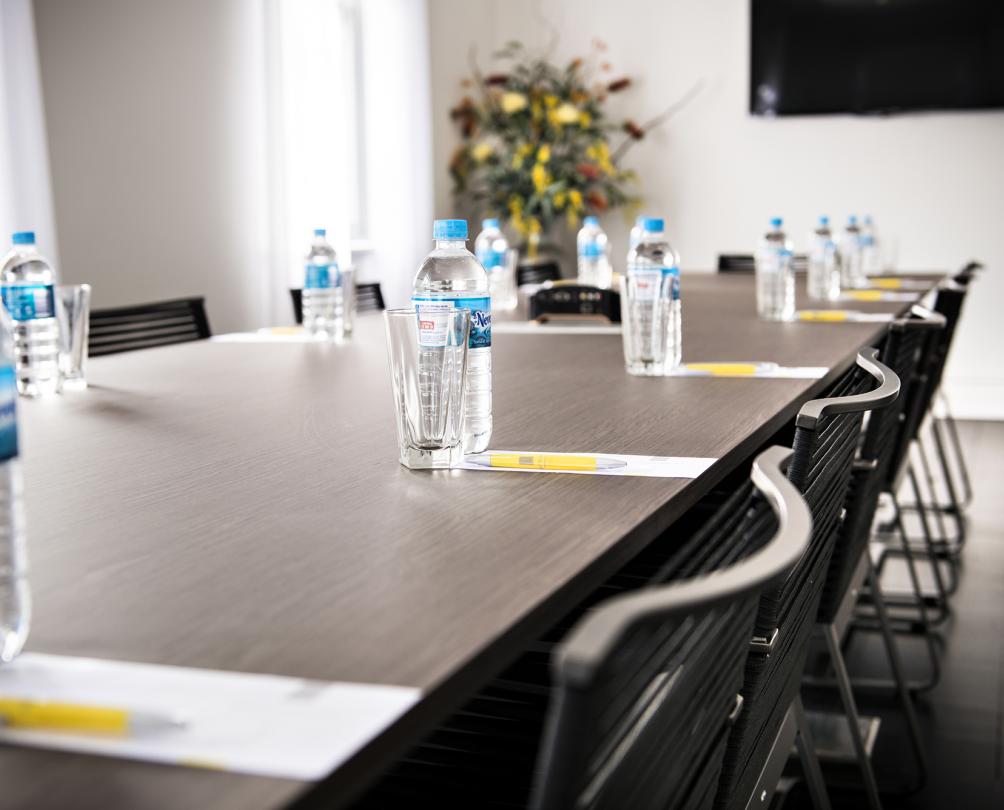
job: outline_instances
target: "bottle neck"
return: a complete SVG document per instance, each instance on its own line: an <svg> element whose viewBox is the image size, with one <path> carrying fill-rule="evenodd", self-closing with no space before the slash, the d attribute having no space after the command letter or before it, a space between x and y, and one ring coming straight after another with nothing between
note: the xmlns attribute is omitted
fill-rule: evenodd
<svg viewBox="0 0 1004 810"><path fill-rule="evenodd" d="M466 249L466 240L462 239L437 239L435 242L437 250L461 250Z"/></svg>

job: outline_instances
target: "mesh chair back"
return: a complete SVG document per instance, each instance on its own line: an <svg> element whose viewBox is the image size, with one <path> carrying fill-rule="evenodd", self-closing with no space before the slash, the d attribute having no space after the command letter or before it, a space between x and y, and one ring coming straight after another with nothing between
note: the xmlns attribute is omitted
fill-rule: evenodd
<svg viewBox="0 0 1004 810"><path fill-rule="evenodd" d="M560 279L560 268L556 261L538 261L522 263L517 267L517 286L542 284L550 281L556 281Z"/></svg>
<svg viewBox="0 0 1004 810"><path fill-rule="evenodd" d="M735 713L752 622L752 609L762 588L781 575L804 554L812 524L804 503L779 469L790 453L782 448L771 448L755 460L753 485L746 484L663 569L670 582L608 600L578 623L555 654L556 690L543 743L538 780L532 805L539 810L625 808L634 810L708 807L715 793L730 722Z"/></svg>
<svg viewBox="0 0 1004 810"><path fill-rule="evenodd" d="M753 254L719 254L717 268L719 272L755 272L755 260ZM797 272L806 271L808 266L808 254L794 254L792 258L792 267Z"/></svg>
<svg viewBox="0 0 1004 810"><path fill-rule="evenodd" d="M92 311L89 320L88 354L92 357L166 345L206 339L212 336L204 305L204 299L199 297L181 299L124 307L102 309Z"/></svg>
<svg viewBox="0 0 1004 810"><path fill-rule="evenodd" d="M384 301L381 288L379 283L360 283L355 285L356 295L356 312L377 311L385 309ZM303 324L302 289L298 288L289 288L294 312L295 323Z"/></svg>

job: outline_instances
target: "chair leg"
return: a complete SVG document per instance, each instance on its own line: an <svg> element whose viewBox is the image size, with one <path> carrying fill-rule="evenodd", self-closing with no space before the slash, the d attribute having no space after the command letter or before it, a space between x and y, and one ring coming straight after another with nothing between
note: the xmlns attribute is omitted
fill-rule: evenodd
<svg viewBox="0 0 1004 810"><path fill-rule="evenodd" d="M859 717L848 674L840 647L840 642L835 625L829 624L824 626L824 633L829 653L835 672L838 686L849 726L850 736L859 765L869 806L874 810L882 810L882 805L874 775L860 730Z"/></svg>
<svg viewBox="0 0 1004 810"><path fill-rule="evenodd" d="M917 476L912 464L908 464L908 474L915 498L917 499L919 508L918 512L926 546L938 595L938 600L940 612L936 622L943 621L949 613L947 594L941 573L938 557L934 547L930 526L927 520L927 515L921 499L921 493ZM904 548L910 542L904 538Z"/></svg>
<svg viewBox="0 0 1004 810"><path fill-rule="evenodd" d="M929 460L927 447L925 442L918 438L916 446L920 459L921 467L930 497L929 509L933 513L939 536L938 545L943 547L947 550L951 549L950 539L944 516L944 508L940 501L932 468Z"/></svg>
<svg viewBox="0 0 1004 810"><path fill-rule="evenodd" d="M796 695L793 704L797 728L796 745L805 778L815 810L831 810L830 804L815 747L805 715L800 695Z"/></svg>
<svg viewBox="0 0 1004 810"><path fill-rule="evenodd" d="M958 584L957 556L961 547L961 535L951 539L944 518L945 509L940 505L934 477L928 457L926 445L918 439L917 446L932 505L928 508L921 499L918 503L918 512L923 526L929 510L933 513L939 536L937 540L932 539L931 547L938 558L947 561L950 580L944 588L946 600L956 592Z"/></svg>
<svg viewBox="0 0 1004 810"><path fill-rule="evenodd" d="M941 421L947 426L948 436L952 445L961 481L963 497L961 506L965 508L971 503L973 495L970 476L958 432L956 422L950 408L948 400L944 393L939 391L939 397L942 403L945 415Z"/></svg>
<svg viewBox="0 0 1004 810"><path fill-rule="evenodd" d="M946 452L938 420L933 418L931 427L936 449L945 480L949 503L949 510L955 519L957 535L956 548L960 550L966 539L966 526L962 507L953 480L953 476Z"/></svg>
<svg viewBox="0 0 1004 810"><path fill-rule="evenodd" d="M917 790L927 782L927 766L926 757L920 735L913 699L907 684L879 584L874 568L869 558L866 563L868 580L872 600L875 606L891 670L896 686L903 713L905 717L918 770Z"/></svg>

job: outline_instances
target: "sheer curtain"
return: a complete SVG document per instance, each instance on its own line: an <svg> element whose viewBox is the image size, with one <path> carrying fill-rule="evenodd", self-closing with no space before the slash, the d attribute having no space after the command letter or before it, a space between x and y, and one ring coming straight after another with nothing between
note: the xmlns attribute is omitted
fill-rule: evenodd
<svg viewBox="0 0 1004 810"><path fill-rule="evenodd" d="M58 267L57 248L47 148L32 5L30 0L0 0L0 253L5 252L11 232L18 230L35 230L40 248Z"/></svg>

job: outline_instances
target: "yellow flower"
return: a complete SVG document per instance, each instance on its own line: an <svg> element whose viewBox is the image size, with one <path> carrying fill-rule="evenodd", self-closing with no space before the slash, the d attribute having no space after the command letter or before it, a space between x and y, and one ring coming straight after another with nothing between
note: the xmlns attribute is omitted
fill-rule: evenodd
<svg viewBox="0 0 1004 810"><path fill-rule="evenodd" d="M579 124L583 127L588 127L591 122L591 117L589 113L585 111L581 111L579 115Z"/></svg>
<svg viewBox="0 0 1004 810"><path fill-rule="evenodd" d="M571 229L577 228L579 224L579 217L575 211L575 210L570 208L566 215L568 227Z"/></svg>
<svg viewBox="0 0 1004 810"><path fill-rule="evenodd" d="M548 94L544 96L544 104L548 109L552 109L556 107L558 103L558 97L552 94Z"/></svg>
<svg viewBox="0 0 1004 810"><path fill-rule="evenodd" d="M522 93L511 91L503 92L500 102L501 107L505 113L512 114L520 111L526 108L528 102L526 96Z"/></svg>
<svg viewBox="0 0 1004 810"><path fill-rule="evenodd" d="M547 163L550 159L551 155L551 151L549 146L545 144L540 147L537 152L537 161L540 163Z"/></svg>
<svg viewBox="0 0 1004 810"><path fill-rule="evenodd" d="M540 221L535 217L531 217L528 222L528 232L532 234L538 234L542 232L542 227Z"/></svg>
<svg viewBox="0 0 1004 810"><path fill-rule="evenodd" d="M578 210L582 208L582 193L577 189L572 189L568 191L568 196L572 210Z"/></svg>
<svg viewBox="0 0 1004 810"><path fill-rule="evenodd" d="M565 191L559 189L553 196L553 201L554 205L557 210L561 210L565 206L567 199L567 195Z"/></svg>
<svg viewBox="0 0 1004 810"><path fill-rule="evenodd" d="M522 168L525 159L533 150L532 144L527 143L523 143L515 150L512 161L512 167L514 170L518 170Z"/></svg>
<svg viewBox="0 0 1004 810"><path fill-rule="evenodd" d="M481 163L488 159L493 154L494 150L492 145L485 141L480 141L471 148L471 153L473 157L477 162Z"/></svg>
<svg viewBox="0 0 1004 810"><path fill-rule="evenodd" d="M579 121L580 112L576 106L570 103L566 102L558 107L554 112L554 120L561 124L572 124Z"/></svg>
<svg viewBox="0 0 1004 810"><path fill-rule="evenodd" d="M531 177L535 190L538 194L543 193L552 180L550 174L546 169L543 164L538 163L533 166L531 173Z"/></svg>

